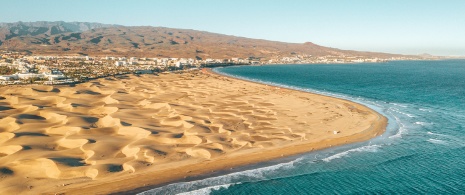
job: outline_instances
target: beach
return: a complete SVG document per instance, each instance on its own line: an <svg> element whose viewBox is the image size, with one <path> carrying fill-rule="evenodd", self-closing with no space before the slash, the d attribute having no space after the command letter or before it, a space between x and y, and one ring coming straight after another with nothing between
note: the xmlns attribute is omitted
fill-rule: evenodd
<svg viewBox="0 0 465 195"><path fill-rule="evenodd" d="M191 177L227 169L355 142L365 141L383 133L387 124L387 119L371 109L351 101L272 86L249 82L219 75L204 70L179 74L139 75L103 78L74 86L16 86L0 88L0 194L13 194L63 193L70 194L102 194L128 191L148 186L161 185Z"/></svg>

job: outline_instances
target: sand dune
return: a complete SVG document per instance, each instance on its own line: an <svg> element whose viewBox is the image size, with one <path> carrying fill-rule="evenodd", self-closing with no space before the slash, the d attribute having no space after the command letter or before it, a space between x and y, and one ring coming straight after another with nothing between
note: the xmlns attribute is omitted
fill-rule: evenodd
<svg viewBox="0 0 465 195"><path fill-rule="evenodd" d="M11 163L11 168L14 172L15 174L22 175L26 176L27 178L38 179L44 179L51 178L56 179L60 177L61 172L54 161L46 158L39 158L37 159L31 159L15 161L16 162Z"/></svg>
<svg viewBox="0 0 465 195"><path fill-rule="evenodd" d="M73 86L38 86L4 87L0 91L0 166L0 194L18 194L59 193L64 192L79 194L105 193L131 189L147 184L155 184L182 179L187 176L270 159L353 141L368 139L383 130L383 120L374 111L350 102L327 97L241 81L198 71L193 73L133 76L128 79L102 79ZM334 134L334 129L341 133Z"/></svg>
<svg viewBox="0 0 465 195"><path fill-rule="evenodd" d="M48 134L55 135L69 135L78 133L81 129L80 127L62 126L58 126L60 127L52 127L46 130L47 135Z"/></svg>
<svg viewBox="0 0 465 195"><path fill-rule="evenodd" d="M0 119L0 131L5 132L11 132L16 130L20 128L20 126L16 123L16 119L11 117L6 117L2 119Z"/></svg>
<svg viewBox="0 0 465 195"><path fill-rule="evenodd" d="M12 154L17 152L22 149L23 149L23 147L19 145L10 145L6 146L0 146L0 156L4 156Z"/></svg>

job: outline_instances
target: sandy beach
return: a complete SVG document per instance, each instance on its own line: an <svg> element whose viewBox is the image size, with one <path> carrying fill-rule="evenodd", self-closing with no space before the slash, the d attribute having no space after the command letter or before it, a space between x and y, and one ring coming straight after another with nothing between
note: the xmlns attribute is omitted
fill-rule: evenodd
<svg viewBox="0 0 465 195"><path fill-rule="evenodd" d="M119 78L105 78L72 86L8 86L0 88L0 194L103 194L128 191L146 186L163 184L198 175L264 161L354 142L364 141L383 133L387 123L386 118L367 107L345 100L239 80L214 74L208 71L196 71L182 74L139 75L123 76Z"/></svg>

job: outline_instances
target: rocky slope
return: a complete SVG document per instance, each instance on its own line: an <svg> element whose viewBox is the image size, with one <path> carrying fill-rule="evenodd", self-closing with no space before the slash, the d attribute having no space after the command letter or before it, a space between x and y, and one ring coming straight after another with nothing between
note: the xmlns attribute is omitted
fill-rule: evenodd
<svg viewBox="0 0 465 195"><path fill-rule="evenodd" d="M30 23L19 22L15 23L0 23L0 49L14 51L21 51L36 54L44 54L75 55L73 54L124 56L155 57L189 57L208 58L255 57L266 58L280 56L289 56L297 54L304 54L316 56L333 55L341 55L375 57L387 57L400 56L391 54L341 50L317 45L309 42L301 44L280 42L246 38L193 30L143 26L133 27L95 23L73 22L34 22Z"/></svg>

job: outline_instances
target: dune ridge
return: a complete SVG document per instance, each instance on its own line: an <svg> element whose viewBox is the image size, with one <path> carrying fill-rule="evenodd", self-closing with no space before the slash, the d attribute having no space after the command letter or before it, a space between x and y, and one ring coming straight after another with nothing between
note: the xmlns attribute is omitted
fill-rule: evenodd
<svg viewBox="0 0 465 195"><path fill-rule="evenodd" d="M202 71L180 74L125 76L115 79L106 78L73 86L38 86L4 87L0 91L0 105L3 109L0 113L0 194L67 193L71 194L116 192L129 190L146 185L161 184L208 172L261 161L351 142L365 140L380 134L385 126L385 119L370 109L348 101L232 79Z"/></svg>

